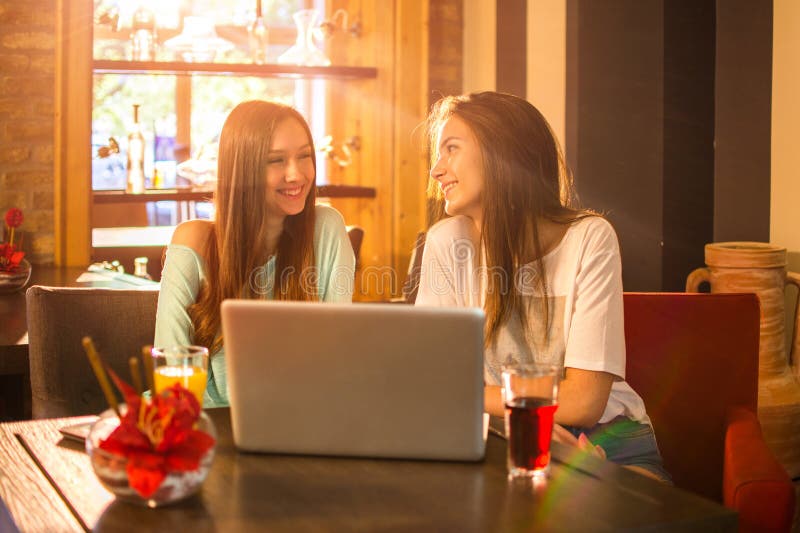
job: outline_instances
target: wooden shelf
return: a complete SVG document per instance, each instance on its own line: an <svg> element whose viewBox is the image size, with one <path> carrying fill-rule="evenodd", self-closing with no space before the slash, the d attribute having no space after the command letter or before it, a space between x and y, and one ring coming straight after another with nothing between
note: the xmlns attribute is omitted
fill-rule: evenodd
<svg viewBox="0 0 800 533"><path fill-rule="evenodd" d="M317 197L326 198L376 198L376 190L374 187L370 187L351 185L336 185L331 184L327 185L321 185L317 187Z"/></svg>
<svg viewBox="0 0 800 533"><path fill-rule="evenodd" d="M373 67L364 67L342 66L315 67L273 64L260 65L248 63L199 63L177 62L154 62L111 60L94 60L92 64L93 72L97 74L124 74L199 75L221 75L293 78L367 79L377 77L377 69Z"/></svg>
<svg viewBox="0 0 800 533"><path fill-rule="evenodd" d="M142 203L160 201L213 201L214 191L196 191L189 189L156 189L154 190L148 190L144 193L140 194L129 194L124 191L118 190L93 191L93 200L95 204Z"/></svg>
<svg viewBox="0 0 800 533"><path fill-rule="evenodd" d="M213 201L214 190L170 189L152 189L140 194L129 194L120 190L93 191L93 203L98 204L141 203L160 201ZM317 187L317 196L331 198L376 198L376 188L350 185L322 185Z"/></svg>

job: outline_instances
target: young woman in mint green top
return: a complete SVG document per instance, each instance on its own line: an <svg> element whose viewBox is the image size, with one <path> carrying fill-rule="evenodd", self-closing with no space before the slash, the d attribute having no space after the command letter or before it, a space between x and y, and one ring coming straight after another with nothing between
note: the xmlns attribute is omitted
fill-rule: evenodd
<svg viewBox="0 0 800 533"><path fill-rule="evenodd" d="M215 221L191 220L178 225L168 248L161 282L154 345L197 344L208 347L211 355L204 407L228 405L223 342L220 327L220 303L226 298L237 298L343 302L352 299L355 258L340 214L328 206L315 206L315 153L310 132L303 117L291 107L263 101L252 101L239 104L227 118L220 137Z"/></svg>

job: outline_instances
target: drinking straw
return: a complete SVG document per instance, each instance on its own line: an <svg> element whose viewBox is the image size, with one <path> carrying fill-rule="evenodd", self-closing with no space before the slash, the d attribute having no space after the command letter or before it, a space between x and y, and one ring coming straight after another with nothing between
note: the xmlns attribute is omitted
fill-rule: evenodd
<svg viewBox="0 0 800 533"><path fill-rule="evenodd" d="M91 338L87 336L82 338L82 343L92 368L97 379L108 403L119 418L120 414L117 399L112 390L111 386L99 355L96 350Z"/></svg>
<svg viewBox="0 0 800 533"><path fill-rule="evenodd" d="M132 381L136 393L140 395L142 392L142 384L141 377L139 369L139 361L137 357L133 356L129 358L129 364Z"/></svg>
<svg viewBox="0 0 800 533"><path fill-rule="evenodd" d="M155 395L154 378L153 372L154 374L152 355L152 345L147 345L142 348L142 356L147 384L151 393L151 394Z"/></svg>

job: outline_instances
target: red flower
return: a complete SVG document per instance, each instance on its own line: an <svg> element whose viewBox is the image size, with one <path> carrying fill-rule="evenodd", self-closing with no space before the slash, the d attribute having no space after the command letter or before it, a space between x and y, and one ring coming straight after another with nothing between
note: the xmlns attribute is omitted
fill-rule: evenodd
<svg viewBox="0 0 800 533"><path fill-rule="evenodd" d="M14 246L14 237L15 229L20 226L23 220L23 215L21 210L17 208L10 208L5 215L5 221L8 228L8 242L0 244L0 272L16 272L24 256L24 252Z"/></svg>
<svg viewBox="0 0 800 533"><path fill-rule="evenodd" d="M18 251L13 244L0 243L0 271L5 272L15 272L18 268L25 254L21 251Z"/></svg>
<svg viewBox="0 0 800 533"><path fill-rule="evenodd" d="M120 424L106 439L101 441L99 447L107 452L123 456L127 459L127 472L130 486L144 498L150 497L159 487L169 472L197 470L207 451L214 446L215 440L210 435L194 428L202 410L194 395L178 383L148 400L142 398L128 385L121 380L109 369L112 378L127 402L127 411L120 419Z"/></svg>
<svg viewBox="0 0 800 533"><path fill-rule="evenodd" d="M10 208L5 215L5 222L8 227L13 229L19 227L22 223L24 219L22 211L18 208Z"/></svg>

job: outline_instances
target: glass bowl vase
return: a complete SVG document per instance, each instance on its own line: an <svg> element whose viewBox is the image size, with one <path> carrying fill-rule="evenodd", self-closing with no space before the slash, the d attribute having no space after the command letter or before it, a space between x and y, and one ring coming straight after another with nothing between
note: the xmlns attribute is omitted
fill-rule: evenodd
<svg viewBox="0 0 800 533"><path fill-rule="evenodd" d="M18 267L12 271L0 271L0 293L8 293L17 291L25 287L30 279L32 270L31 264L23 258Z"/></svg>
<svg viewBox="0 0 800 533"><path fill-rule="evenodd" d="M157 490L148 498L142 497L129 483L127 469L128 458L104 450L99 447L101 441L110 435L119 425L120 421L114 411L110 409L102 413L99 418L91 427L85 444L94 472L104 487L115 495L118 500L154 508L177 502L187 498L198 491L209 472L215 454L216 442L201 459L197 471L169 471ZM201 411L195 428L208 434L216 440L217 436L214 424L204 411ZM126 406L122 405L119 409L124 410Z"/></svg>

